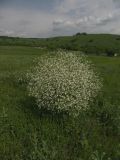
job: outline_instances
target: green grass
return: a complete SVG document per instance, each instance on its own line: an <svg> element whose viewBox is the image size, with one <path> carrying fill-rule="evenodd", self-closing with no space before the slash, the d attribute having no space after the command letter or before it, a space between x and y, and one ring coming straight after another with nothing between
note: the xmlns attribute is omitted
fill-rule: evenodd
<svg viewBox="0 0 120 160"><path fill-rule="evenodd" d="M78 36L75 36L77 35L71 36L58 37L50 38L46 38L42 39L38 38L20 38L4 37L0 37L0 46L5 46L9 45L14 46L26 46L47 48L50 50L52 50L60 48L64 49L71 50L83 51L88 54L105 55L107 51L113 51L113 53L118 53L116 54L120 55L120 37L119 35L103 34L88 34L86 35L82 34Z"/></svg>
<svg viewBox="0 0 120 160"><path fill-rule="evenodd" d="M119 120L120 112L120 58L96 56L88 56L93 62L96 68L99 72L103 80L103 88L100 94L91 105L91 109L89 111L81 113L79 117L76 119L71 118L64 114L51 113L47 111L43 110L38 111L38 110L33 98L28 97L26 89L26 83L17 80L21 75L26 73L28 69L32 66L33 60L36 57L48 54L46 50L39 49L30 47L10 47L1 46L0 49L0 159L7 160L88 160L88 159L92 160L92 156L95 152L101 155L105 152L106 154L103 160L107 160L109 156L113 160L120 160L120 118Z"/></svg>

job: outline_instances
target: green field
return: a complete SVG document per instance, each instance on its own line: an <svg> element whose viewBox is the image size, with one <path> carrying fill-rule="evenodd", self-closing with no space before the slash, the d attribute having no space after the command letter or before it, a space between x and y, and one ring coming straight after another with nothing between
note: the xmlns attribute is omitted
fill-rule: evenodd
<svg viewBox="0 0 120 160"><path fill-rule="evenodd" d="M98 56L92 55L88 57L93 63L100 74L103 80L103 87L99 95L91 106L89 111L81 113L78 118L74 119L66 115L60 114L56 114L46 111L40 110L39 112L33 98L28 97L26 89L26 82L20 81L19 79L24 76L28 69L32 66L34 58L45 54L49 54L47 49L41 49L32 47L8 46L0 46L0 160L100 160L100 159L91 158L94 156L99 158L104 155L104 158L102 160L108 160L109 157L112 160L120 160L120 57L112 57Z"/></svg>
<svg viewBox="0 0 120 160"><path fill-rule="evenodd" d="M0 37L0 46L7 46L5 45L14 46L24 46L35 47L46 48L50 50L59 49L64 49L71 50L82 51L88 54L105 55L109 52L107 51L111 51L114 53L118 53L116 54L120 55L120 35L102 34L86 34L80 33L82 34L71 36L58 37L48 38L42 38L44 39L38 38L19 38L11 37Z"/></svg>

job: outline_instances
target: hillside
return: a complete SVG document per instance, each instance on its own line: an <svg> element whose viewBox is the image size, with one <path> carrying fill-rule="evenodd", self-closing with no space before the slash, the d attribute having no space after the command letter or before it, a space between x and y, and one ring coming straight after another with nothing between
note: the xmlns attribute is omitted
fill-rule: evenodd
<svg viewBox="0 0 120 160"><path fill-rule="evenodd" d="M115 53L120 54L120 35L101 34L87 34L81 33L83 34L77 34L73 36L58 37L48 38L38 39L40 38L22 38L4 37L0 37L0 46L26 46L37 47L46 48L50 50L59 49L59 48L64 49L71 50L82 51L88 54L105 55L111 53Z"/></svg>

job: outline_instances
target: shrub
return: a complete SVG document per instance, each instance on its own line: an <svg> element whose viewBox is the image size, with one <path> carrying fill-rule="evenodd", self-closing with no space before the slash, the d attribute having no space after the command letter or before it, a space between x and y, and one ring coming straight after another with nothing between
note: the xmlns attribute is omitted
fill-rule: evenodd
<svg viewBox="0 0 120 160"><path fill-rule="evenodd" d="M114 56L115 51L112 49L106 49L106 52L107 56Z"/></svg>
<svg viewBox="0 0 120 160"><path fill-rule="evenodd" d="M57 51L57 53L53 54L50 55L52 56L45 56L41 57L36 60L35 61L35 65L27 75L29 82L28 87L29 95L35 97L37 104L39 108L43 107L49 110L60 112L63 111L67 112L70 115L77 116L80 112L81 110L85 110L89 107L89 102L95 97L100 89L101 85L101 84L96 73L95 72L92 68L93 68L91 63L87 61L85 57L81 55L78 55L77 52Z"/></svg>

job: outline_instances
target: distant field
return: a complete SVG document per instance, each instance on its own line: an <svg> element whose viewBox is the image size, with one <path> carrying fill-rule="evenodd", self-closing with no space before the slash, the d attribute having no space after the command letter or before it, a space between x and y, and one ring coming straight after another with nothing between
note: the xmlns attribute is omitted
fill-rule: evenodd
<svg viewBox="0 0 120 160"><path fill-rule="evenodd" d="M91 104L91 110L86 113L81 114L76 120L72 119L65 115L57 114L53 114L48 112L42 111L38 111L36 106L34 100L27 96L26 88L26 84L18 80L21 76L25 74L30 67L32 66L34 58L45 54L49 54L47 49L40 49L32 47L8 46L1 46L0 49L0 159L7 160L88 160L88 159L92 160L92 156L95 154L101 156L105 153L106 154L103 160L108 160L108 156L113 160L120 160L120 57L90 56L87 57L94 63L96 69L100 74L103 80L103 88L99 96L98 96L93 104ZM97 45L99 41L93 39ZM120 43L120 42L115 40L115 43ZM92 40L92 37L88 38Z"/></svg>
<svg viewBox="0 0 120 160"><path fill-rule="evenodd" d="M0 46L5 46L9 45L14 46L26 46L37 47L46 48L50 50L59 49L59 48L63 49L72 50L83 51L88 54L105 55L106 55L108 51L115 53L118 53L116 54L120 55L120 35L101 34L81 34L83 33L72 36L66 36L62 37L46 38L42 39L38 38L20 38L4 37L0 37Z"/></svg>

